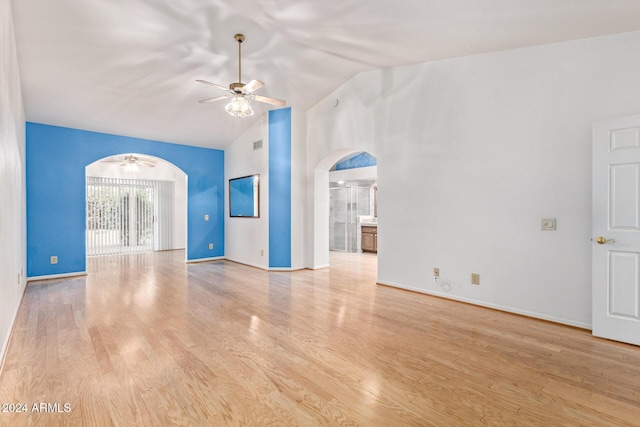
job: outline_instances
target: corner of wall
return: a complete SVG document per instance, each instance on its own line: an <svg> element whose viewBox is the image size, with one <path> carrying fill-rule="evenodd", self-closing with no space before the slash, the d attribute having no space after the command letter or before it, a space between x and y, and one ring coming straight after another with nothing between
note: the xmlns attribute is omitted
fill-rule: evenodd
<svg viewBox="0 0 640 427"><path fill-rule="evenodd" d="M3 361L11 333L26 285L26 146L25 117L12 16L11 1L2 1L0 5L0 28L2 32L0 39L0 66L3 70L0 89L0 152L0 199L2 203L0 210L1 219L0 226L0 362Z"/></svg>

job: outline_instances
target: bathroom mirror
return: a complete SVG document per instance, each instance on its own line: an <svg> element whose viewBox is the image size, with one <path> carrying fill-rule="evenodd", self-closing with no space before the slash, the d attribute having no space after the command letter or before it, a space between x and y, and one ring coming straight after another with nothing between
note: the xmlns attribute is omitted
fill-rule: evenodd
<svg viewBox="0 0 640 427"><path fill-rule="evenodd" d="M259 174L247 176L231 179L229 181L229 203L230 217L236 217L259 218Z"/></svg>

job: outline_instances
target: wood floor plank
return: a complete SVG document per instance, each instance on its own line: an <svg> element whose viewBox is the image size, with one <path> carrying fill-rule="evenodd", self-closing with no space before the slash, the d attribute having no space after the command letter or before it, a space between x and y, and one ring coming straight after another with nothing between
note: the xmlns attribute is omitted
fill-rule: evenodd
<svg viewBox="0 0 640 427"><path fill-rule="evenodd" d="M0 413L0 426L258 425L307 426L591 425L640 426L640 348L592 337L587 331L392 288L376 285L376 255L332 253L330 269L289 272L269 272L227 261L185 264L182 250L88 259L89 276L29 283L19 311L0 381L0 403L54 404L70 406L70 412Z"/></svg>

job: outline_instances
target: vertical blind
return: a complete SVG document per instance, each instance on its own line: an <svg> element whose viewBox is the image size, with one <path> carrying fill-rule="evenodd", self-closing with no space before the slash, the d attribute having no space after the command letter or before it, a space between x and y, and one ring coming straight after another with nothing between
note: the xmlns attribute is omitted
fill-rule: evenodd
<svg viewBox="0 0 640 427"><path fill-rule="evenodd" d="M91 256L140 252L149 252L155 250L173 249L173 202L174 182L116 178L86 177L87 225L87 255Z"/></svg>

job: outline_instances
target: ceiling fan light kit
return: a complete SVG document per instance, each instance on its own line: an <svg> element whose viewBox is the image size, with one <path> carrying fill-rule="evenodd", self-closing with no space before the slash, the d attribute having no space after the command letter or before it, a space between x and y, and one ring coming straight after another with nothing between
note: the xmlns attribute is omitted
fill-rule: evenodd
<svg viewBox="0 0 640 427"><path fill-rule="evenodd" d="M231 101L226 105L225 109L230 115L241 118L254 115L254 111L250 103L247 98L242 95L231 96Z"/></svg>
<svg viewBox="0 0 640 427"><path fill-rule="evenodd" d="M229 95L218 96L198 101L201 103L208 103L217 101L223 99L230 99L229 103L225 106L225 110L231 115L235 117L242 118L252 116L254 112L250 101L256 100L256 101L282 107L287 103L283 100L252 94L255 91L265 86L260 80L251 80L248 84L241 83L241 45L245 39L244 34L236 34L234 37L238 44L238 82L231 83L228 89L223 86L219 85L203 80L196 80L197 82L228 91Z"/></svg>
<svg viewBox="0 0 640 427"><path fill-rule="evenodd" d="M136 162L127 162L124 166L124 172L128 174L136 174L140 172L140 168Z"/></svg>

